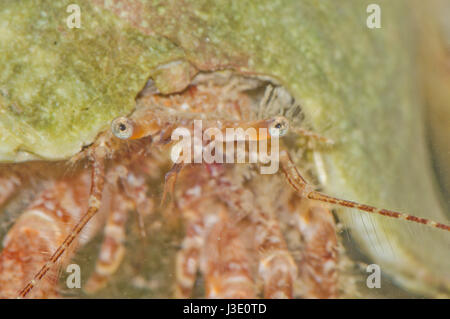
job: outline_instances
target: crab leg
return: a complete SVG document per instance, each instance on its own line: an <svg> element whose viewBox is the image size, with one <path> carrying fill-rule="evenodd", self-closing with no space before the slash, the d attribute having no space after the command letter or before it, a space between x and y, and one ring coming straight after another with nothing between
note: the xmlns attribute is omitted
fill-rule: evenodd
<svg viewBox="0 0 450 319"><path fill-rule="evenodd" d="M177 253L176 260L176 279L175 298L191 298L192 290L194 286L199 265L201 250L204 244L204 229L203 216L198 211L190 210L190 209L182 213L187 223L186 236L183 240L181 250Z"/></svg>
<svg viewBox="0 0 450 319"><path fill-rule="evenodd" d="M154 210L154 203L153 199L148 197L147 194L148 188L146 179L140 174L145 172L139 171L139 175L134 172L129 172L126 177L121 180L121 184L124 193L133 204L133 210L135 210L138 215L138 222L141 236L146 238L146 232L144 222L144 217L149 216Z"/></svg>
<svg viewBox="0 0 450 319"><path fill-rule="evenodd" d="M183 171L187 176L182 177L188 182L181 185L185 186L180 191L181 193L177 205L186 225L185 237L181 245L181 250L177 253L175 271L176 277L175 298L190 298L192 294L193 289L199 268L202 251L205 243L205 222L204 218L207 213L211 203L211 196L204 193L207 186L204 174L205 170L192 168Z"/></svg>
<svg viewBox="0 0 450 319"><path fill-rule="evenodd" d="M124 195L117 191L111 199L111 207L107 221L104 230L104 239L100 251L99 258L97 261L94 274L88 280L84 289L87 293L93 293L103 288L107 283L110 277L116 272L120 265L125 254L125 248L124 244L125 236L125 229L128 213L134 206Z"/></svg>
<svg viewBox="0 0 450 319"><path fill-rule="evenodd" d="M258 270L259 276L264 280L264 298L293 298L293 284L297 276L297 268L293 259L287 248L286 243L281 232L280 227L276 219L260 209L254 209L254 202L253 194L248 191L243 191L239 188L235 189L228 184L229 191L227 190L221 199L231 208L239 213L235 217L235 223L241 221L244 217L249 217L251 224L255 226L253 242L254 241L254 249L258 252L258 261L259 265Z"/></svg>
<svg viewBox="0 0 450 319"><path fill-rule="evenodd" d="M258 257L259 267L258 271L259 275L264 280L264 298L293 298L293 284L297 276L297 269L294 260L289 252L278 223L276 219L259 208L255 209L255 199L252 192L235 186L228 180L223 177L217 179L218 186L224 191L219 198L231 209L236 213L233 217L232 225L236 225L247 217L250 219L251 225L255 226L253 242L254 248L258 253Z"/></svg>
<svg viewBox="0 0 450 319"><path fill-rule="evenodd" d="M99 256L96 265L94 274L88 280L84 289L87 293L93 293L101 289L105 286L112 275L116 272L120 265L125 254L125 248L124 243L126 234L125 229L129 211L136 210L139 216L139 225L141 229L141 235L145 238L145 230L143 224L143 215L149 214L153 209L153 202L146 197L147 187L145 179L140 176L136 176L134 172L129 172L125 166L121 165L117 165L110 170L107 178L109 183L113 187L115 195L111 198L109 216L104 229L104 237Z"/></svg>
<svg viewBox="0 0 450 319"><path fill-rule="evenodd" d="M177 177L184 165L185 164L179 163L175 163L170 170L165 176L165 180L163 194L161 198L161 203L160 205L164 204L165 201L168 195L173 196L175 184L176 184Z"/></svg>
<svg viewBox="0 0 450 319"><path fill-rule="evenodd" d="M325 208L315 205L310 201L306 200L302 200L295 216L297 225L302 235L304 242L302 253L302 258L299 266L300 272L299 278L302 286L304 297L309 298L338 298L338 277L337 268L338 258L336 228L331 212Z"/></svg>
<svg viewBox="0 0 450 319"><path fill-rule="evenodd" d="M259 276L264 280L264 298L293 298L293 284L297 276L297 269L294 260L289 252L278 223L276 219L260 209L255 207L253 194L249 191L234 187L227 181L222 179L219 183L224 192L220 199L238 214L234 218L233 225L241 221L246 217L249 217L251 224L255 226L253 242L254 241L254 249L258 252L258 258L259 266L258 270Z"/></svg>
<svg viewBox="0 0 450 319"><path fill-rule="evenodd" d="M293 298L293 285L297 275L297 268L293 259L287 248L287 246L282 234L277 220L261 210L259 210L250 216L256 227L254 239L255 243L255 248L259 255L259 267L258 271L259 275L264 280L264 298Z"/></svg>
<svg viewBox="0 0 450 319"><path fill-rule="evenodd" d="M214 223L209 232L206 238L205 252L204 259L202 263L203 273L205 274L206 288L206 298L255 298L255 290L250 268L250 262L248 255L237 230L229 222L226 216L226 212L222 211L218 216L219 220Z"/></svg>
<svg viewBox="0 0 450 319"><path fill-rule="evenodd" d="M53 254L50 259L46 262L30 282L20 291L19 296L20 298L26 297L31 290L41 281L46 274L58 261L63 253L71 248L75 240L89 221L98 211L100 207L104 185L104 174L105 169L104 158L105 154L101 154L102 146L96 151L94 151L92 163L92 181L88 204L88 209L71 231L67 236L63 242Z"/></svg>

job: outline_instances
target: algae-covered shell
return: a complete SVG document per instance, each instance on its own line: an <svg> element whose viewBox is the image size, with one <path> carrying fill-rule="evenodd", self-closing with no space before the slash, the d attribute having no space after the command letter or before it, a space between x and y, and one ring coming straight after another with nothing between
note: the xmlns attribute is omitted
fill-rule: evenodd
<svg viewBox="0 0 450 319"><path fill-rule="evenodd" d="M414 39L410 34L413 27L406 1L376 1L382 11L382 28L372 30L366 26L368 1L262 0L247 1L207 0L77 1L81 14L81 28L68 28L66 7L73 1L3 1L0 8L0 160L14 162L32 159L56 160L69 158L94 140L98 133L108 127L112 119L133 110L135 97L151 77L161 92L168 93L183 88L183 80L179 86L172 83L176 75L189 79L197 70L208 71L230 69L240 73L266 76L283 85L300 103L309 125L317 132L337 141L337 147L323 154L328 178L323 187L329 194L386 208L395 209L445 222L445 211L440 204L427 152L422 112L415 74ZM449 237L447 233L398 221L372 217L359 213L341 215L361 249L388 274L414 290L427 294L450 291L450 272Z"/></svg>

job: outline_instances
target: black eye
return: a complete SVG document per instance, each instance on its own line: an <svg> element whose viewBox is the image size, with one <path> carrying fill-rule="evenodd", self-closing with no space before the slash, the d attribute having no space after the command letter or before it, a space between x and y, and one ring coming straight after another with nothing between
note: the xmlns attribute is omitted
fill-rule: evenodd
<svg viewBox="0 0 450 319"><path fill-rule="evenodd" d="M133 122L127 118L125 117L121 117L114 119L111 125L112 132L117 138L122 139L126 139L130 138L133 134L134 127L133 126Z"/></svg>
<svg viewBox="0 0 450 319"><path fill-rule="evenodd" d="M289 125L289 123L287 119L281 116L277 116L273 121L273 122L269 128L269 134L273 137L279 137L283 136L287 133Z"/></svg>

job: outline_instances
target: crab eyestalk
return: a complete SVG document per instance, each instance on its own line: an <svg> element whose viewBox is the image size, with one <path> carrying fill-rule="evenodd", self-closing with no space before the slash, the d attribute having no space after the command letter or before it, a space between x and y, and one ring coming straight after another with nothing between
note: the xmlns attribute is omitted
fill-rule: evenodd
<svg viewBox="0 0 450 319"><path fill-rule="evenodd" d="M119 117L113 120L111 124L111 130L114 136L120 139L125 140L132 140L139 139L144 137L153 135L161 131L162 127L154 117L152 113L150 116L144 117L139 119L139 121L135 121L129 118L125 117Z"/></svg>

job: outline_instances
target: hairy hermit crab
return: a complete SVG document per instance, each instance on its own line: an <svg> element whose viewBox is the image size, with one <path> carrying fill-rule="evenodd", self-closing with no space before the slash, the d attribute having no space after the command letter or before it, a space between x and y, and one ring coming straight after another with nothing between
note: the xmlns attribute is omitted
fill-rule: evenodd
<svg viewBox="0 0 450 319"><path fill-rule="evenodd" d="M57 297L71 292L57 287L58 267L65 264L103 228L99 258L82 287L84 292L101 292L105 286L119 296L131 296L127 289L112 288L108 283L126 257L139 259L142 270L157 259L173 279L165 291L159 281L151 281L152 273L136 275L136 268L123 271L137 290L184 298L198 296L234 298L331 298L363 295L368 287L350 274L354 265L346 250L356 247L406 291L427 295L446 294L450 288L448 243L450 230L435 190L424 140L424 130L411 72L414 61L408 50L413 44L401 35L412 26L408 17L403 17L402 2L379 1L389 32L366 28L366 4L286 0L230 1L220 0L170 1L77 1L80 28L68 23L70 1L39 1L3 2L0 6L0 135L1 182L0 201L3 207L3 247L0 257L0 297ZM195 136L195 121L202 122L200 152L214 159L230 157L228 146L241 146L241 154L256 161L241 164L233 152L230 161L175 161L171 154L186 155L192 148L177 149L172 138L179 128ZM137 212L137 247L144 249L158 245L158 238L167 238L176 251L170 256L161 249L151 258L126 239L127 221L131 212ZM269 174L261 174L264 159L253 153L264 145L278 169ZM253 135L227 137L226 129L254 129ZM92 269L88 262L77 267ZM339 235L347 229L347 239Z"/></svg>

